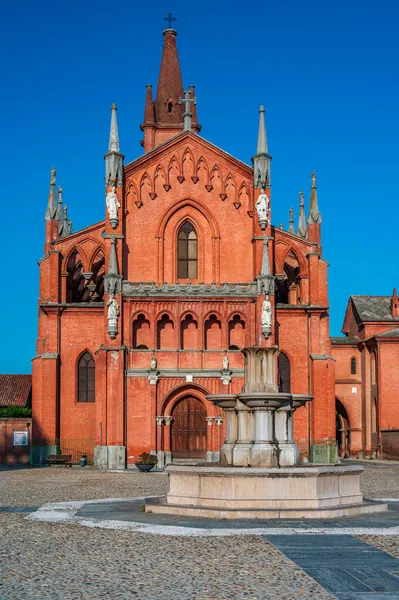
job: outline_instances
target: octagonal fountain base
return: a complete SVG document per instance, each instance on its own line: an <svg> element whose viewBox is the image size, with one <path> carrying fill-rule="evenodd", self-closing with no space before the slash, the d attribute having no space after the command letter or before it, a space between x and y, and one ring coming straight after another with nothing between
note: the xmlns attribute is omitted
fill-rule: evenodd
<svg viewBox="0 0 399 600"><path fill-rule="evenodd" d="M199 466L169 466L170 489L166 498L147 503L145 507L146 512L213 518L262 518L332 518L387 511L387 504L364 502L360 487L360 478L363 468L358 465L343 466L339 465L311 465L281 468L247 468L198 465Z"/></svg>

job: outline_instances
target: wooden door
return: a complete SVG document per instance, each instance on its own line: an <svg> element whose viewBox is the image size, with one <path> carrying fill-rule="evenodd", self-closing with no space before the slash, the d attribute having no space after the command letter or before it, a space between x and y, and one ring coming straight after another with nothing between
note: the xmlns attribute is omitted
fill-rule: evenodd
<svg viewBox="0 0 399 600"><path fill-rule="evenodd" d="M174 458L205 458L206 450L207 430L206 411L202 403L194 397L187 397L180 401L173 410L171 449Z"/></svg>

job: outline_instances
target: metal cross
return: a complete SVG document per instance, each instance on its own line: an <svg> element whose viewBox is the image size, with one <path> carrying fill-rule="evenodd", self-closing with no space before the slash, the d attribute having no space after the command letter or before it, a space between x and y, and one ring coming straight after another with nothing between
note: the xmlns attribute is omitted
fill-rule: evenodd
<svg viewBox="0 0 399 600"><path fill-rule="evenodd" d="M173 17L171 12L169 12L167 17L164 18L165 21L168 21L169 27L170 29L171 27L172 22L176 21L176 18Z"/></svg>
<svg viewBox="0 0 399 600"><path fill-rule="evenodd" d="M186 131L190 131L191 129L191 120L193 115L190 111L190 104L194 104L194 106L197 102L197 101L196 97L192 98L189 97L190 91L185 90L187 91L184 91L184 98L179 98L179 104L185 104L185 111L183 115L184 117L184 130Z"/></svg>

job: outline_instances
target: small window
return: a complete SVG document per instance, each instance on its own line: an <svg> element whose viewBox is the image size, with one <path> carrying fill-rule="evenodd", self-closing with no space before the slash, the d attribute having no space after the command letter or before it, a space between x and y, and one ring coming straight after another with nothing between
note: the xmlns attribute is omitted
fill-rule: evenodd
<svg viewBox="0 0 399 600"><path fill-rule="evenodd" d="M196 279L198 276L198 259L197 236L196 232L191 223L187 221L181 227L178 234L178 279Z"/></svg>
<svg viewBox="0 0 399 600"><path fill-rule="evenodd" d="M85 352L80 358L78 366L78 402L95 402L95 364L90 352Z"/></svg>
<svg viewBox="0 0 399 600"><path fill-rule="evenodd" d="M357 362L355 357L352 357L350 362L351 368L351 374L354 375L357 373Z"/></svg>
<svg viewBox="0 0 399 600"><path fill-rule="evenodd" d="M170 102L168 104L168 113L172 113L173 111L173 104L174 103Z"/></svg>

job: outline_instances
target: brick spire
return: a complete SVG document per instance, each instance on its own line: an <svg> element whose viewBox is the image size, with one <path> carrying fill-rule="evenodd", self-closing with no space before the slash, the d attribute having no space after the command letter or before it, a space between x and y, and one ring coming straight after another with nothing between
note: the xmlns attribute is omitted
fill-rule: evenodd
<svg viewBox="0 0 399 600"><path fill-rule="evenodd" d="M149 124L147 123L153 124L155 121L154 107L154 103L152 97L152 86L151 84L147 84L146 89L145 111L144 112L144 124Z"/></svg>
<svg viewBox="0 0 399 600"><path fill-rule="evenodd" d="M169 28L163 31L164 37L164 43L156 96L155 103L155 116L157 124L183 124L183 120L184 106L178 104L179 97L183 97L184 93L181 73L176 44L176 37L177 33L173 28Z"/></svg>
<svg viewBox="0 0 399 600"><path fill-rule="evenodd" d="M146 90L146 94L144 114L144 121L140 126L144 133L144 139L141 143L146 153L184 130L184 115L187 105L183 102L179 103L179 99L185 98L176 42L177 31L170 26L173 19L168 17L169 27L164 30L164 43L155 101L153 101L152 86L148 84ZM200 132L201 127L198 123L197 112L194 102L190 102L191 124L191 131L196 133ZM187 96L190 101L195 99L194 86L189 86Z"/></svg>

